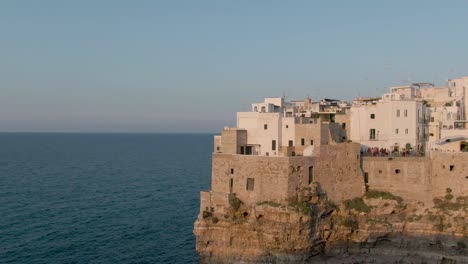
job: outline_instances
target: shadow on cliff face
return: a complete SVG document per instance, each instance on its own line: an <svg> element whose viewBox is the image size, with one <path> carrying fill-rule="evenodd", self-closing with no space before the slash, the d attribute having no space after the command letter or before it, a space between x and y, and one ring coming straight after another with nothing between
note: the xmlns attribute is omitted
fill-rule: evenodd
<svg viewBox="0 0 468 264"><path fill-rule="evenodd" d="M311 258L308 263L468 263L468 252L466 246L468 240L461 241L455 239L451 236L439 236L433 237L417 236L413 236L398 234L378 238L375 242L369 243L343 242L331 243L326 246L323 254Z"/></svg>

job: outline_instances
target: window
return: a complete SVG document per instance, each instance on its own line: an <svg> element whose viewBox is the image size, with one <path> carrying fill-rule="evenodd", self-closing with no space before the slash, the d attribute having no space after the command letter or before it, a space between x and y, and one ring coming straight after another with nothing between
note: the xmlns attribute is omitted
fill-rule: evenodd
<svg viewBox="0 0 468 264"><path fill-rule="evenodd" d="M407 117L408 115L408 111L406 108L404 111L404 117Z"/></svg>
<svg viewBox="0 0 468 264"><path fill-rule="evenodd" d="M313 145L314 143L312 139L310 142L310 145Z"/></svg>
<svg viewBox="0 0 468 264"><path fill-rule="evenodd" d="M370 114L370 119L375 119L375 114L371 113L373 114Z"/></svg>
<svg viewBox="0 0 468 264"><path fill-rule="evenodd" d="M407 129L405 129L405 134L408 134L409 130Z"/></svg>
<svg viewBox="0 0 468 264"><path fill-rule="evenodd" d="M450 165L450 171L453 171L454 167L454 165Z"/></svg>
<svg viewBox="0 0 468 264"><path fill-rule="evenodd" d="M400 117L400 112L399 108L396 112L396 116L399 117Z"/></svg>
<svg viewBox="0 0 468 264"><path fill-rule="evenodd" d="M435 135L432 133L428 134L432 137Z"/></svg>
<svg viewBox="0 0 468 264"><path fill-rule="evenodd" d="M301 145L304 146L305 144L305 139L303 138L301 138Z"/></svg>
<svg viewBox="0 0 468 264"><path fill-rule="evenodd" d="M293 140L289 140L288 145L288 146L292 147L293 145Z"/></svg>
<svg viewBox="0 0 468 264"><path fill-rule="evenodd" d="M230 174L234 174L234 169L232 167L230 170Z"/></svg>
<svg viewBox="0 0 468 264"><path fill-rule="evenodd" d="M252 178L247 178L247 181L246 190L251 191L255 190L254 189L254 179Z"/></svg>
<svg viewBox="0 0 468 264"><path fill-rule="evenodd" d="M395 173L398 174L400 173L400 169L395 169Z"/></svg>
<svg viewBox="0 0 468 264"><path fill-rule="evenodd" d="M276 140L272 140L272 150L276 150Z"/></svg>
<svg viewBox="0 0 468 264"><path fill-rule="evenodd" d="M229 186L230 188L230 193L234 192L233 191L233 180L231 177Z"/></svg>
<svg viewBox="0 0 468 264"><path fill-rule="evenodd" d="M218 152L220 149L220 147L218 146L216 148Z"/></svg>
<svg viewBox="0 0 468 264"><path fill-rule="evenodd" d="M399 134L399 129L397 129L399 128L395 129L395 134Z"/></svg>
<svg viewBox="0 0 468 264"><path fill-rule="evenodd" d="M310 185L313 181L313 166L310 166L309 169L309 183Z"/></svg>
<svg viewBox="0 0 468 264"><path fill-rule="evenodd" d="M284 126L287 128L288 128L288 125Z"/></svg>
<svg viewBox="0 0 468 264"><path fill-rule="evenodd" d="M267 130L268 129L268 125L266 124L264 124L264 130Z"/></svg>
<svg viewBox="0 0 468 264"><path fill-rule="evenodd" d="M371 140L375 140L376 138L376 136L375 129L370 129L370 134L369 139Z"/></svg>
<svg viewBox="0 0 468 264"><path fill-rule="evenodd" d="M346 129L346 123L342 123L342 129Z"/></svg>

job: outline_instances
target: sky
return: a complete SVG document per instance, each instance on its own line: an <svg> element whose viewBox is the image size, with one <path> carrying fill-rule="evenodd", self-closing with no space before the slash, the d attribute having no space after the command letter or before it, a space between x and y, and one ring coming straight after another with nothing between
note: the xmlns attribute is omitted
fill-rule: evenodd
<svg viewBox="0 0 468 264"><path fill-rule="evenodd" d="M2 0L0 4L0 132L105 132L188 133L219 132L223 126L235 126L236 111L249 111L251 103L262 101L264 97L285 96L287 100L302 99L309 95L314 101L326 97L350 100L359 96L378 96L391 87L417 82L432 82L442 86L447 79L468 75L468 14L468 1L358 1L328 1L204 0L130 1L110 0L50 1Z"/></svg>

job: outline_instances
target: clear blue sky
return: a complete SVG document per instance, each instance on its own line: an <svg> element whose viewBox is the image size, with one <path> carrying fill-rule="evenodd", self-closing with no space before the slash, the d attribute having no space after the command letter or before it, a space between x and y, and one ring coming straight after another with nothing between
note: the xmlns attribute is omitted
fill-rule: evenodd
<svg viewBox="0 0 468 264"><path fill-rule="evenodd" d="M153 132L214 132L226 125L234 124L235 112L248 109L250 104L265 97L286 95L288 99L302 98L308 95L315 99L326 97L350 99L359 95L380 95L386 87L420 81L432 81L442 85L447 78L468 75L468 1L250 1L180 1L176 0L158 1L83 1L37 1L5 0L0 2L0 131Z"/></svg>

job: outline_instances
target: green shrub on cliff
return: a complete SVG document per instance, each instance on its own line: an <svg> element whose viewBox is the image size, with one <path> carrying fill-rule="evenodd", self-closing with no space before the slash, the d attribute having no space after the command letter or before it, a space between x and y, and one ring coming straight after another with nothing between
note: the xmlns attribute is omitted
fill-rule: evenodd
<svg viewBox="0 0 468 264"><path fill-rule="evenodd" d="M351 210L352 209L356 210L356 211L368 213L370 212L370 207L364 202L362 198L356 197L356 198L349 200L344 201L344 203L347 209Z"/></svg>
<svg viewBox="0 0 468 264"><path fill-rule="evenodd" d="M396 196L389 192L380 191L374 190L369 190L365 195L366 198L373 199L381 198L387 200L393 200L397 201L400 205L403 203L403 199L399 196Z"/></svg>
<svg viewBox="0 0 468 264"><path fill-rule="evenodd" d="M242 202L240 199L235 196L231 196L229 199L229 203L236 211L239 210L240 206L241 206Z"/></svg>
<svg viewBox="0 0 468 264"><path fill-rule="evenodd" d="M310 212L309 203L305 201L301 202L297 201L291 201L288 205L291 207L295 208L297 211L301 212L306 215L308 215Z"/></svg>
<svg viewBox="0 0 468 264"><path fill-rule="evenodd" d="M275 202L271 201L264 201L262 202L258 202L257 205L268 205L274 207L280 207L281 205Z"/></svg>

